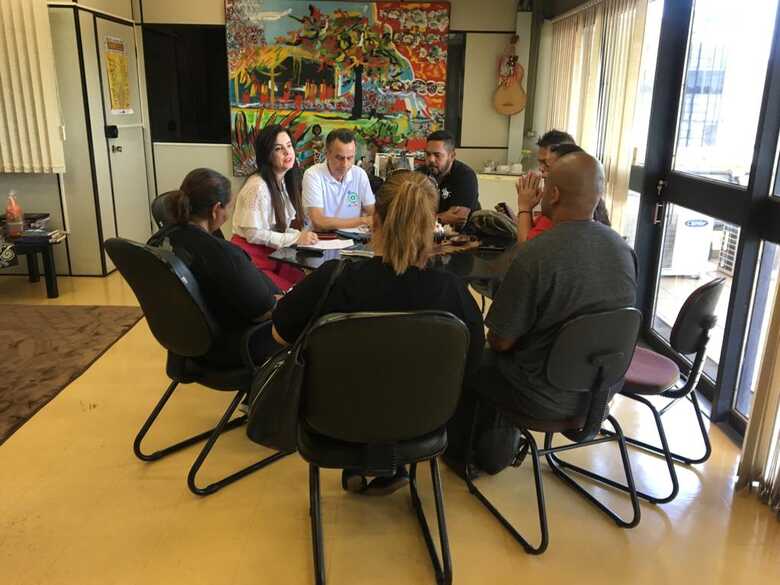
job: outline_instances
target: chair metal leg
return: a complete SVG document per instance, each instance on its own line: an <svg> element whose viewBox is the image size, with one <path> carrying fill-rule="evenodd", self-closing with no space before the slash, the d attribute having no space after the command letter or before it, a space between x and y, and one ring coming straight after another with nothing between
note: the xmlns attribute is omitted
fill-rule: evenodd
<svg viewBox="0 0 780 585"><path fill-rule="evenodd" d="M239 391L225 412L221 420L210 434L209 438L193 464L188 474L187 483L189 488L194 494L203 496L212 494L226 486L290 454L290 452L277 452L220 480L201 488L196 485L196 475L222 432L228 427L231 417L244 397L246 392Z"/></svg>
<svg viewBox="0 0 780 585"><path fill-rule="evenodd" d="M140 459L148 462L158 460L172 453L177 452L183 449L206 439L213 433L214 428L208 430L170 446L149 454L143 452L142 447L142 442L173 393L179 383L174 380L168 387L160 400L154 408L135 438L133 446L134 454ZM224 430L228 430L240 426L246 421L246 417L242 416L231 421L227 424Z"/></svg>
<svg viewBox="0 0 780 585"><path fill-rule="evenodd" d="M709 458L712 451L711 444L702 412L697 398L694 391L688 395L688 399L692 402L697 419L698 425L705 449L703 456L696 458L692 458L669 450L669 453L675 461L688 465L706 462ZM656 425L660 436L665 436L663 429L663 424L660 417L666 410L659 413L655 406L648 400L642 396L638 395L623 395L626 397L644 404L651 410L656 421ZM664 449L639 440L631 437L624 438L628 444L637 447L654 454L666 456ZM608 430L605 434L609 434Z"/></svg>
<svg viewBox="0 0 780 585"><path fill-rule="evenodd" d="M410 488L412 503L420 525L433 566L438 585L450 585L452 581L452 565L445 519L443 497L437 459L433 457L430 461L431 476L436 510L441 552L441 560L439 559L417 489L416 480L416 463L410 465Z"/></svg>
<svg viewBox="0 0 780 585"><path fill-rule="evenodd" d="M315 573L315 581L316 585L325 585L326 580L324 568L324 553L321 514L320 499L319 469L315 464L309 464L309 488L311 529L313 552L313 558Z"/></svg>
<svg viewBox="0 0 780 585"><path fill-rule="evenodd" d="M532 434L524 429L520 429L530 447L532 459L541 537L539 545L535 547L528 542L495 507L475 485L471 470L471 454L475 439L476 424L478 415L479 404L477 404L466 454L465 477L469 490L499 521L504 527L523 547L527 553L537 555L542 554L546 549L549 543L549 535L540 465L539 451Z"/></svg>
<svg viewBox="0 0 780 585"><path fill-rule="evenodd" d="M549 465L558 477L590 501L616 522L617 525L626 528L632 528L639 524L641 513L638 497L634 481L624 437L621 427L613 417L609 415L608 419L615 429L615 438L619 447L627 482L626 490L629 494L633 510L633 517L629 520L625 520L582 487L570 476L563 471L564 467L570 466L558 458L555 453L573 447L568 445L563 447L552 447L552 433L547 433L545 437L545 447L541 452L546 458ZM578 447L604 441L600 439L594 442L583 442L576 445ZM611 480L595 476L598 480L611 485ZM618 489L622 485L613 482ZM585 471L577 468L578 472ZM590 476L590 472L583 474Z"/></svg>
<svg viewBox="0 0 780 585"><path fill-rule="evenodd" d="M659 496L636 490L637 496L649 502L656 504L661 504L670 502L677 496L679 489L679 483L673 459L669 450L668 442L663 427L659 413L653 409L653 413L655 418L661 442L663 446L663 452L666 462L672 486L669 494L665 496ZM553 455L554 460L561 468L568 469L593 480L625 492L630 493L630 489L626 484L620 483L568 462L564 461ZM614 432L603 430L602 433L612 437L617 437ZM585 442L581 445L591 444L591 442ZM626 442L629 440L624 437Z"/></svg>
<svg viewBox="0 0 780 585"><path fill-rule="evenodd" d="M684 462L688 464L695 464L702 463L708 460L712 452L711 443L704 419L695 391L692 391L688 396L694 407L700 431L705 447L705 452L703 456L699 458L689 458L678 455L677 457Z"/></svg>

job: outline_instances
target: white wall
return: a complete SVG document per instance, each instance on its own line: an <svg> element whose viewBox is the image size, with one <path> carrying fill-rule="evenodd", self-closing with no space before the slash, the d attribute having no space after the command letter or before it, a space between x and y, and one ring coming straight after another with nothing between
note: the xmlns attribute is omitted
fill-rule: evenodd
<svg viewBox="0 0 780 585"><path fill-rule="evenodd" d="M77 5L82 8L92 9L130 20L133 18L132 0L81 0L72 2ZM63 0L57 0L60 4Z"/></svg>
<svg viewBox="0 0 780 585"><path fill-rule="evenodd" d="M515 20L517 9L518 0L450 0L451 10L451 16L450 29L465 31L511 31L515 29Z"/></svg>
<svg viewBox="0 0 780 585"><path fill-rule="evenodd" d="M514 29L517 0L450 0L451 10L451 21L450 26L452 30L475 31L509 31ZM225 24L224 0L143 0L143 10L144 22L151 23L209 24ZM312 0L299 0L307 3Z"/></svg>
<svg viewBox="0 0 780 585"><path fill-rule="evenodd" d="M457 158L471 167L478 172L483 168L486 161L494 161L502 164L506 161L507 153L507 148L486 148L472 149L460 147L456 152Z"/></svg>
<svg viewBox="0 0 780 585"><path fill-rule="evenodd" d="M167 191L178 189L183 179L189 171L201 167L209 168L218 171L230 179L234 194L238 192L245 182L245 178L232 176L232 154L230 145L209 144L155 143L154 148L155 161L157 170L156 176L158 193L161 194ZM230 219L222 228L227 238L231 236L232 232Z"/></svg>
<svg viewBox="0 0 780 585"><path fill-rule="evenodd" d="M533 18L531 12L518 13L516 32L518 36L518 42L516 46L516 54L518 58L518 63L523 69L524 73L521 83L524 90L528 90L528 78L531 44L532 24ZM510 117L507 158L509 162L520 162L522 158L522 150L524 145L526 109Z"/></svg>
<svg viewBox="0 0 780 585"><path fill-rule="evenodd" d="M495 111L493 107L493 96L497 83L497 62L511 38L510 34L488 34L476 33L467 35L466 46L462 124L461 129L461 145L466 148L471 147L504 147L508 144L509 118Z"/></svg>
<svg viewBox="0 0 780 585"><path fill-rule="evenodd" d="M224 0L142 0L143 17L145 23L207 24L225 24L225 11Z"/></svg>

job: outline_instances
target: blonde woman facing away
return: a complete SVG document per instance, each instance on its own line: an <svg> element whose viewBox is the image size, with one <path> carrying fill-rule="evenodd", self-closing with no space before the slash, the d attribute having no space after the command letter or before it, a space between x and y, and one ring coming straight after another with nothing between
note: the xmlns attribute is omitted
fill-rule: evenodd
<svg viewBox="0 0 780 585"><path fill-rule="evenodd" d="M280 289L286 291L303 278L303 273L297 269L268 258L276 249L297 244L312 244L318 241L315 233L303 229L303 218L300 175L291 138L287 131L280 125L269 125L262 130L255 141L257 172L248 178L238 195L233 218L233 242L247 252L258 267L271 278Z"/></svg>
<svg viewBox="0 0 780 585"><path fill-rule="evenodd" d="M466 371L466 380L478 367L484 340L482 316L473 297L469 294L464 283L455 274L427 267L431 252L438 197L436 189L426 176L413 171L398 171L390 176L377 194L373 217L372 245L375 255L372 259L346 263L324 303L322 314L337 312L441 310L450 312L465 322L470 332L470 345ZM308 276L280 300L272 315L274 340L286 345L295 340L306 325L338 262L331 260ZM393 492L408 482L407 470L400 468L394 477L376 477L369 484L360 470L344 470L341 486L348 491L381 494Z"/></svg>

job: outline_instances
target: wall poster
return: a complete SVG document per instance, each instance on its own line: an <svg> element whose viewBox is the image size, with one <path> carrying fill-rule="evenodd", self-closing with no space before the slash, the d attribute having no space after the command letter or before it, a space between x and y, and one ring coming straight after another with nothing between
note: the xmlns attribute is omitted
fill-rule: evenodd
<svg viewBox="0 0 780 585"><path fill-rule="evenodd" d="M130 96L128 70L128 61L127 52L124 40L116 37L106 37L106 66L111 114L116 115L133 113L130 103Z"/></svg>
<svg viewBox="0 0 780 585"><path fill-rule="evenodd" d="M358 154L392 150L415 151L424 147L426 134L444 127L449 2L302 2L286 0L226 0L226 23L234 175L248 175L254 171L254 138L266 124L279 123L289 128L301 164L305 167L320 159L326 134L336 127L350 127L358 135Z"/></svg>

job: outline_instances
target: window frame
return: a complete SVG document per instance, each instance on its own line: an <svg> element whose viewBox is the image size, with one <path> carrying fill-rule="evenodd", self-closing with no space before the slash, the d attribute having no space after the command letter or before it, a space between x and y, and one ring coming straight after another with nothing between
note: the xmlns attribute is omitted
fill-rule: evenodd
<svg viewBox="0 0 780 585"><path fill-rule="evenodd" d="M712 402L712 421L725 421L738 432L745 433L745 420L734 412L733 406L750 317L750 310L759 263L762 240L780 244L780 226L780 198L770 195L780 193L780 178L775 177L780 129L780 4L776 16L748 183L745 187L707 179L672 170L680 110L683 106L684 84L693 14L694 0L665 0L652 98L651 119L644 165L631 167L630 189L641 193L635 248L640 268L638 298L645 318L644 333L649 346L668 355L684 367L690 367L690 361L672 352L667 342L652 330L652 317L659 280L663 228L667 204L671 203L699 211L716 219L736 225L741 230L717 380L702 378L699 388Z"/></svg>

